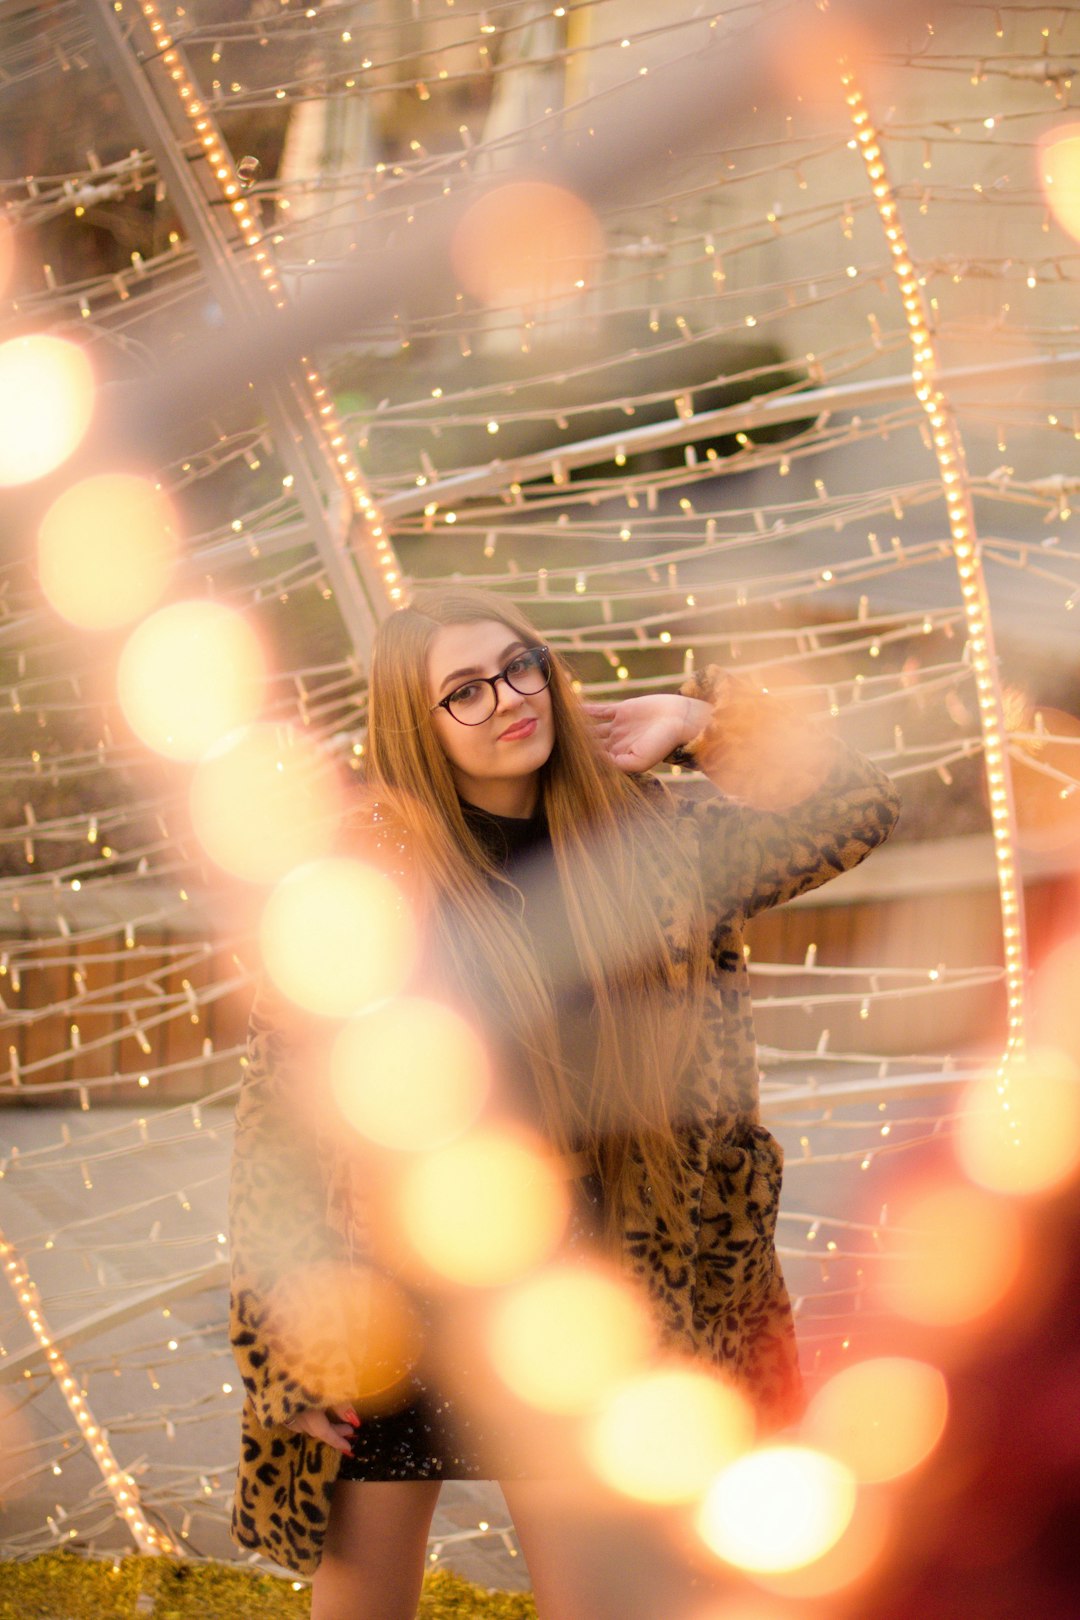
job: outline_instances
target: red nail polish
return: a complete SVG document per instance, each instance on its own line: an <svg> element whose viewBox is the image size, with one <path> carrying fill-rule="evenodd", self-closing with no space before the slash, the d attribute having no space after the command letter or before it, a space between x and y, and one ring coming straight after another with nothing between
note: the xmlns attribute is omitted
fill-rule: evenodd
<svg viewBox="0 0 1080 1620"><path fill-rule="evenodd" d="M352 1407L345 1408L345 1415L348 1421L353 1424L359 1426L361 1419Z"/></svg>

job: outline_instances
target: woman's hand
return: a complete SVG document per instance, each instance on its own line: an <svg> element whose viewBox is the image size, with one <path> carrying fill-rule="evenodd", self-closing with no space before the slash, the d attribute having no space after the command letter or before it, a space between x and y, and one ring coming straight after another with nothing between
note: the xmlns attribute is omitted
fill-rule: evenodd
<svg viewBox="0 0 1080 1620"><path fill-rule="evenodd" d="M342 1407L340 1417L334 1408L306 1408L284 1427L303 1432L329 1445L346 1455L350 1454L355 1428L359 1427L361 1420L352 1407Z"/></svg>
<svg viewBox="0 0 1080 1620"><path fill-rule="evenodd" d="M617 767L628 773L644 772L662 761L677 747L686 743L699 734L713 713L710 704L679 694L651 694L626 699L613 704L584 703L582 707L593 722L595 734L602 748Z"/></svg>

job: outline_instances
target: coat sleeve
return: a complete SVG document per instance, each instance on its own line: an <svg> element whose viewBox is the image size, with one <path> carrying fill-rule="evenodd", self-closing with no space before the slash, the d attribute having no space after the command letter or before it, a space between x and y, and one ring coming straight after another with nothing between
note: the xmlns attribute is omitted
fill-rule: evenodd
<svg viewBox="0 0 1080 1620"><path fill-rule="evenodd" d="M228 1200L231 1257L230 1344L248 1396L260 1422L266 1426L288 1422L302 1409L325 1404L307 1357L300 1352L294 1306L320 1277L326 1278L341 1258L341 1239L325 1220L326 1194L311 1117L310 1076L304 1072L312 1057L303 1022L263 980L258 986L249 1023L246 1058L237 1106Z"/></svg>
<svg viewBox="0 0 1080 1620"><path fill-rule="evenodd" d="M720 795L681 801L680 814L694 821L707 908L717 921L744 919L816 887L857 864L888 837L899 815L899 796L892 782L869 760L830 733L797 695L762 690L743 678L727 675L712 666L683 687L684 693L713 703L713 714L701 732L682 751L720 790Z"/></svg>

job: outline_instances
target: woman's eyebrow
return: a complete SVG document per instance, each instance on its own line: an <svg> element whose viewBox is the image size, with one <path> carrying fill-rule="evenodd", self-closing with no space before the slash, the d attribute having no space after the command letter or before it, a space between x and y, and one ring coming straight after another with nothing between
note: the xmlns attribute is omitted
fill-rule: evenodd
<svg viewBox="0 0 1080 1620"><path fill-rule="evenodd" d="M480 668L475 666L456 670L445 676L439 688L441 693L449 683L463 677L479 675L483 673ZM510 643L499 656L500 665L506 659L515 648L527 646L524 642L519 639Z"/></svg>

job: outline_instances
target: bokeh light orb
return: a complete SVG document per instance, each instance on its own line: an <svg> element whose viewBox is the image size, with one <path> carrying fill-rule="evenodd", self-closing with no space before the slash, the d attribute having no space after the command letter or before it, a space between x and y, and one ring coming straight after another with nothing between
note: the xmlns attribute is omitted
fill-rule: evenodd
<svg viewBox="0 0 1080 1620"><path fill-rule="evenodd" d="M148 612L160 598L168 582L177 554L177 523L169 498L147 479L131 474L114 473L89 477L69 488L49 507L39 529L38 570L40 587L53 608L73 625L88 630L105 630L127 624Z"/></svg>
<svg viewBox="0 0 1080 1620"><path fill-rule="evenodd" d="M611 1391L587 1429L584 1439L586 1452L597 1475L614 1489L634 1499L657 1504L686 1502L701 1494L716 1473L753 1443L754 1419L743 1396L716 1376L693 1368L680 1366L650 1371L628 1380Z"/></svg>
<svg viewBox="0 0 1080 1620"><path fill-rule="evenodd" d="M342 794L331 763L310 738L284 727L262 722L244 728L216 745L196 766L188 792L193 829L208 855L228 873L252 883L277 883L294 867L327 854L334 843L342 810Z"/></svg>
<svg viewBox="0 0 1080 1620"><path fill-rule="evenodd" d="M1039 141L1037 157L1039 178L1047 205L1059 225L1073 238L1080 240L1080 124L1074 122L1058 126L1043 135Z"/></svg>
<svg viewBox="0 0 1080 1620"><path fill-rule="evenodd" d="M330 1060L331 1089L340 1113L352 1128L377 1145L408 1152L426 1151L446 1145L475 1124L489 1093L491 1080L488 1056L479 1035L455 1009L425 998L401 996L348 1021L335 1041ZM412 939L410 934L406 951L391 937L384 955L392 970L411 961ZM371 964L374 976L384 971L382 956Z"/></svg>
<svg viewBox="0 0 1080 1620"><path fill-rule="evenodd" d="M1012 784L1018 839L1022 847L1044 851L1080 847L1080 718L1065 711L1044 705L1024 704L1015 723L1009 722Z"/></svg>
<svg viewBox="0 0 1080 1620"><path fill-rule="evenodd" d="M412 966L416 941L412 913L400 889L383 873L360 862L341 858L327 858L294 868L274 889L264 905L260 926L262 962L273 981L296 1004L320 1015L343 1018L401 991Z"/></svg>
<svg viewBox="0 0 1080 1620"><path fill-rule="evenodd" d="M0 343L0 486L16 486L45 476L63 463L82 441L92 417L94 398L94 380L90 362L80 346L48 334L33 334Z"/></svg>
<svg viewBox="0 0 1080 1620"><path fill-rule="evenodd" d="M345 1402L368 1403L377 1411L393 1404L384 1398L401 1386L421 1354L425 1337L420 1317L410 1297L397 1282L374 1268L321 1261L283 1273L266 1297L267 1331L272 1335L282 1359L309 1388L319 1392L324 1406Z"/></svg>
<svg viewBox="0 0 1080 1620"><path fill-rule="evenodd" d="M506 1284L549 1258L564 1231L568 1210L567 1192L547 1158L528 1143L508 1131L493 1126L477 1128L464 1137L419 1157L403 1176L398 1196L403 1232L419 1258L435 1273L453 1283L483 1288Z"/></svg>
<svg viewBox="0 0 1080 1620"><path fill-rule="evenodd" d="M1040 1046L1062 1051L1076 1066L1080 1067L1080 999L1076 994L1076 987L1080 982L1080 935L1074 932L1052 949L1041 961L1035 975L1032 997L1032 1022Z"/></svg>
<svg viewBox="0 0 1080 1620"><path fill-rule="evenodd" d="M603 249L603 234L595 215L585 202L568 189L545 181L516 180L492 188L469 206L455 228L451 243L451 264L460 283L474 298L487 305L537 307L582 291L592 278Z"/></svg>
<svg viewBox="0 0 1080 1620"><path fill-rule="evenodd" d="M823 1556L841 1537L852 1517L856 1501L856 1481L850 1470L834 1458L809 1447L790 1445L764 1446L741 1456L721 1471L710 1486L696 1516L696 1528L707 1546L723 1560L746 1571L776 1572L798 1568Z"/></svg>
<svg viewBox="0 0 1080 1620"><path fill-rule="evenodd" d="M727 1595L718 1603L709 1601L685 1614L680 1611L679 1620L795 1620L787 1604L777 1603L758 1594L739 1593Z"/></svg>
<svg viewBox="0 0 1080 1620"><path fill-rule="evenodd" d="M850 1520L837 1540L822 1554L810 1562L780 1571L754 1571L752 1577L756 1584L791 1601L811 1602L843 1593L845 1612L857 1613L857 1589L874 1576L896 1535L896 1505L891 1495L882 1490L857 1491L854 1509ZM817 1605L809 1613L821 1614Z"/></svg>
<svg viewBox="0 0 1080 1620"><path fill-rule="evenodd" d="M118 663L117 682L119 702L129 725L144 743L167 758L196 761L220 740L253 719L261 705L266 671L261 647L253 630L239 613L213 601L191 600L175 603L146 618L127 639Z"/></svg>
<svg viewBox="0 0 1080 1620"><path fill-rule="evenodd" d="M0 295L6 289L14 267L15 255L14 233L6 218L0 212Z"/></svg>
<svg viewBox="0 0 1080 1620"><path fill-rule="evenodd" d="M955 1147L961 1167L980 1187L1014 1195L1037 1195L1054 1190L1072 1177L1080 1165L1080 1074L1071 1059L1060 1050L1033 1050L1024 1061L1010 1061L1002 1079L990 1073L971 1084L962 1095L956 1115Z"/></svg>
<svg viewBox="0 0 1080 1620"><path fill-rule="evenodd" d="M899 1314L919 1323L944 1327L972 1323L987 1314L1003 1299L1019 1276L1023 1255L1022 1233L1017 1211L1009 1201L982 1189L951 1180L911 1187L895 1203L890 1221L892 1235L889 1251L882 1261L879 1286L886 1303Z"/></svg>
<svg viewBox="0 0 1080 1620"><path fill-rule="evenodd" d="M510 1390L542 1411L569 1414L588 1412L617 1384L630 1377L650 1349L650 1334L639 1304L617 1280L595 1266L580 1264L556 1264L507 1290L495 1306L489 1325L489 1355L496 1371Z"/></svg>
<svg viewBox="0 0 1080 1620"><path fill-rule="evenodd" d="M948 1392L945 1377L937 1366L912 1358L888 1355L857 1362L838 1371L813 1396L801 1427L806 1440L846 1464L861 1484L894 1479L913 1470L931 1454L943 1434L948 1412Z"/></svg>

